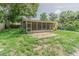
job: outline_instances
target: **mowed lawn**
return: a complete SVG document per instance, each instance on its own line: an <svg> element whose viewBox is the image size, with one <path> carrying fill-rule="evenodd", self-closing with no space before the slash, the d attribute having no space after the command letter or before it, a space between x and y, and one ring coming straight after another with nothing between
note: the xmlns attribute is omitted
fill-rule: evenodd
<svg viewBox="0 0 79 59"><path fill-rule="evenodd" d="M74 55L72 54L76 51L75 50L79 48L79 32L69 31L62 30L58 30L54 32L54 33L58 34L56 36L44 39L38 39L34 37L30 34L23 34L22 35L21 30L17 29L7 29L1 32L0 33L0 55L5 55L3 56L10 55L8 56L13 55L17 55L21 56L24 55L24 56L28 55L32 56L33 55L37 55L41 56L40 55L47 56L51 55L49 56L60 55Z"/></svg>

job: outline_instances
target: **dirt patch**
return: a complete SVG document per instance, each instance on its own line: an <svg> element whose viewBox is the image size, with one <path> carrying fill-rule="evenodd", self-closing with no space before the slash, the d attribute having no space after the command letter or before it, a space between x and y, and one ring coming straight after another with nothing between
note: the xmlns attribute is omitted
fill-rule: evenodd
<svg viewBox="0 0 79 59"><path fill-rule="evenodd" d="M73 53L73 56L79 56L79 49L76 49L76 51L77 52Z"/></svg>
<svg viewBox="0 0 79 59"><path fill-rule="evenodd" d="M65 54L63 46L58 42L59 43L49 43L49 39L41 39L43 40L39 40L39 44L35 45L33 49L33 50L36 54L37 55L44 55L48 56L50 55L53 56L51 55L55 56L53 55L58 56L56 55L60 56L64 56Z"/></svg>
<svg viewBox="0 0 79 59"><path fill-rule="evenodd" d="M35 45L33 49L33 50L36 54L37 55L43 55L50 56L48 55L53 56L51 55L55 56L53 55L58 56L56 55L60 56L64 56L65 54L63 46L58 42L56 43L51 42L53 43L49 43L51 39L49 39L47 38L56 36L58 35L53 33L54 32L44 32L42 33L34 33L32 34L33 36L38 38L39 40L38 39L39 43L40 44ZM42 39L42 40L41 41L41 39Z"/></svg>
<svg viewBox="0 0 79 59"><path fill-rule="evenodd" d="M50 44L42 44L44 45L37 46L37 47L33 49L37 54L38 55L54 55L63 56L65 54L64 51L63 47L59 44L52 45Z"/></svg>
<svg viewBox="0 0 79 59"><path fill-rule="evenodd" d="M33 36L40 39L45 38L51 37L54 36L58 35L51 32L41 32L43 33L39 32L41 33L33 33L32 36Z"/></svg>

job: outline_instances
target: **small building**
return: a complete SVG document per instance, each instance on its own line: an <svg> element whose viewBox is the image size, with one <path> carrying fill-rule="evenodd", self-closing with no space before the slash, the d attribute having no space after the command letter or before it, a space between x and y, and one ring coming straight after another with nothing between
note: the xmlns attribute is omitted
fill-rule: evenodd
<svg viewBox="0 0 79 59"><path fill-rule="evenodd" d="M32 32L42 32L49 31L53 31L54 23L53 21L47 21L35 20L22 20L22 27L25 31Z"/></svg>

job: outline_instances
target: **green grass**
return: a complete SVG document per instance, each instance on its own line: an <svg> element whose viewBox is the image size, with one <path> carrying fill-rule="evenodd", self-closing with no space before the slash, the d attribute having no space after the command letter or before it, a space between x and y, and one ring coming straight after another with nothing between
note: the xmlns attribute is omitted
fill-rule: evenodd
<svg viewBox="0 0 79 59"><path fill-rule="evenodd" d="M20 30L18 29L8 29L2 32L0 32L0 49L4 49L1 51L0 50L0 55L32 55L32 51L33 45L37 43L37 41L35 37L34 39L31 35L27 34L29 35L25 34L22 34Z"/></svg>
<svg viewBox="0 0 79 59"><path fill-rule="evenodd" d="M74 53L76 48L79 48L79 32L69 31L62 30L58 30L53 33L55 33L58 35L56 36L44 39L38 39L34 37L33 38L31 34L22 34L20 30L18 29L7 29L1 32L0 33L0 55L6 55L4 56L9 55L22 55L20 56L25 55L29 55L27 56L32 55L30 56L35 55L50 55L48 56L52 55L50 56L54 55L52 56L57 55L70 55Z"/></svg>
<svg viewBox="0 0 79 59"><path fill-rule="evenodd" d="M74 53L76 48L79 48L79 32L69 31L61 30L63 31L59 30L59 31L54 32L58 34L58 36L54 37L53 43L54 41L54 44L57 40L61 46L62 46L64 51L62 51L66 54L64 55L69 55ZM52 38L51 37L51 39L52 39ZM49 39L49 41L50 41L50 40Z"/></svg>

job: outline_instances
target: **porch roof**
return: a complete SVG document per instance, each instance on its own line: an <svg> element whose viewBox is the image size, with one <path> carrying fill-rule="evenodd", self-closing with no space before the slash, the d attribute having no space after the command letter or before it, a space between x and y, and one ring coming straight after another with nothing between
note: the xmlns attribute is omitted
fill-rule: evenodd
<svg viewBox="0 0 79 59"><path fill-rule="evenodd" d="M31 22L36 22L47 23L54 23L54 21L48 21L50 20L46 21L36 20L24 20L22 21Z"/></svg>

